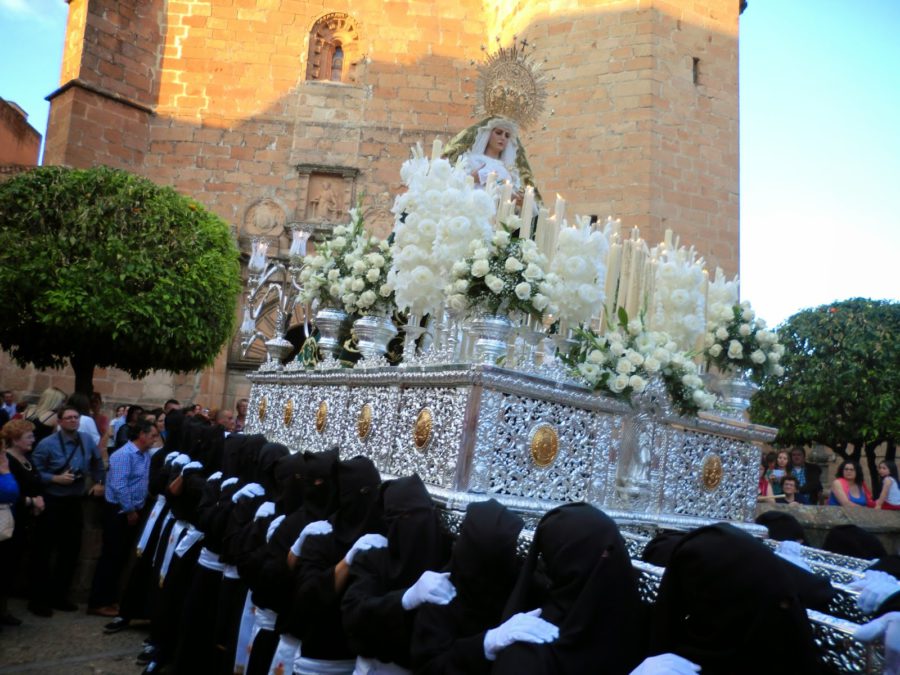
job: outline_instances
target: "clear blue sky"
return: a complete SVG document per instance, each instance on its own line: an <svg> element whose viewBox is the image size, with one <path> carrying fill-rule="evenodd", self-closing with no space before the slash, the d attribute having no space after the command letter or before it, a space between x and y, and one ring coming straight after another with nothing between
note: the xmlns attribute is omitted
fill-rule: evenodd
<svg viewBox="0 0 900 675"><path fill-rule="evenodd" d="M900 121L900 9L900 0L751 0L741 20L740 78L741 94L741 261L742 293L770 323L777 323L803 308L856 296L900 300ZM67 5L61 0L0 0L0 96L19 103L29 114L32 125L43 134L49 105L42 99L58 86Z"/></svg>

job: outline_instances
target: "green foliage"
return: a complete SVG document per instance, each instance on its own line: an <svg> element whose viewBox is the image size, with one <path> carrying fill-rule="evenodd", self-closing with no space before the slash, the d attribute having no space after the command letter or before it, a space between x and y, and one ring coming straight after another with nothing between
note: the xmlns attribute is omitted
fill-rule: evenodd
<svg viewBox="0 0 900 675"><path fill-rule="evenodd" d="M801 311L788 319L778 330L779 339L786 349L782 361L784 376L766 378L751 407L752 421L780 428L775 443L782 445L825 444L843 455L850 442L855 446L857 459L863 448L872 449L884 441L895 445L900 436L900 303L856 298Z"/></svg>
<svg viewBox="0 0 900 675"><path fill-rule="evenodd" d="M238 254L228 224L196 202L138 176L105 167L82 170L42 166L0 185L0 285L4 290L6 317L0 324L0 344L19 364L33 363L37 368L58 367L70 361L78 374L88 367L117 367L138 378L156 369L178 372L192 371L210 365L232 334L240 280Z"/></svg>

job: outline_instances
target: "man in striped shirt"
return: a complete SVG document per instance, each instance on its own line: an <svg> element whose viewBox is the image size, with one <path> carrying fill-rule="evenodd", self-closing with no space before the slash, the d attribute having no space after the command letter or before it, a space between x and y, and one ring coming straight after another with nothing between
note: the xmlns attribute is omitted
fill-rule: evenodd
<svg viewBox="0 0 900 675"><path fill-rule="evenodd" d="M126 564L137 534L141 510L147 498L150 448L154 446L159 436L156 426L150 420L137 420L129 429L129 441L109 457L103 518L103 545L94 576L87 613L113 617L118 615L118 608L115 603L121 574Z"/></svg>

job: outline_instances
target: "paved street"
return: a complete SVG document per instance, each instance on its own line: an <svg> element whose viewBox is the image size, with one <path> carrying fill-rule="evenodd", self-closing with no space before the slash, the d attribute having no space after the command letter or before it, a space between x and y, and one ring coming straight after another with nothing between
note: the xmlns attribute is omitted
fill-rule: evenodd
<svg viewBox="0 0 900 675"><path fill-rule="evenodd" d="M0 633L0 674L17 673L39 673L43 675L81 675L90 674L139 675L142 667L135 665L135 657L141 649L147 627L132 628L113 635L103 635L102 628L110 619L86 615L82 604L78 612L55 612L53 618L39 618L27 612L24 599L11 599L10 611L24 622L18 628L4 627Z"/></svg>

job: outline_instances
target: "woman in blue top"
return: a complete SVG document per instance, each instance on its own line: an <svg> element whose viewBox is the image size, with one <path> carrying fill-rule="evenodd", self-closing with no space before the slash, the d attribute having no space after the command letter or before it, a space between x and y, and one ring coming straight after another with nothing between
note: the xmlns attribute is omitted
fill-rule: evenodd
<svg viewBox="0 0 900 675"><path fill-rule="evenodd" d="M874 506L874 502L868 490L863 481L861 470L857 462L846 460L839 465L835 479L832 484L831 492L827 505L838 505L847 506L852 504L864 507Z"/></svg>

